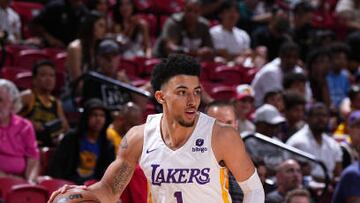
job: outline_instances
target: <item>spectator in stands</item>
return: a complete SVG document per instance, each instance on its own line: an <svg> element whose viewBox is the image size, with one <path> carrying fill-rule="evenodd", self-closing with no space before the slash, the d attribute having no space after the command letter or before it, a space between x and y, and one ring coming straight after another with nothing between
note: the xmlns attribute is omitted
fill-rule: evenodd
<svg viewBox="0 0 360 203"><path fill-rule="evenodd" d="M125 88L112 85L96 80L85 79L84 84L82 91L83 100L86 101L91 98L97 98L101 99L108 108L112 110L116 110L119 106L123 105L130 101L133 101L143 109L145 108L147 102L147 98L136 94ZM120 55L119 54L119 46L114 40L106 39L101 41L97 49L96 53L97 69L99 73L108 78L118 80L125 83L130 83L130 81L124 70L118 71Z"/></svg>
<svg viewBox="0 0 360 203"><path fill-rule="evenodd" d="M284 202L286 196L288 192L294 189L302 188L302 174L300 166L297 161L296 161L292 159L288 159L281 163L276 169L276 177L277 189L274 191L266 195L265 203L279 203Z"/></svg>
<svg viewBox="0 0 360 203"><path fill-rule="evenodd" d="M240 12L240 19L238 23L238 27L240 27L246 31L246 32L251 33L259 26L259 23L257 21L255 10L258 5L260 1L261 0L243 0L245 1L240 1L238 4L239 14Z"/></svg>
<svg viewBox="0 0 360 203"><path fill-rule="evenodd" d="M154 52L155 56L160 57L167 57L171 53L177 52L178 53L186 53L200 58L201 59L211 59L214 53L212 40L209 32L209 28L208 23L206 19L200 16L200 4L199 0L186 0L183 12L174 14L168 18L163 27L162 32L155 45Z"/></svg>
<svg viewBox="0 0 360 203"><path fill-rule="evenodd" d="M309 192L307 190L303 189L296 189L289 191L286 196L284 203L311 203L311 196Z"/></svg>
<svg viewBox="0 0 360 203"><path fill-rule="evenodd" d="M255 106L260 106L265 94L269 91L277 89L282 90L282 86L283 76L288 73L293 72L303 72L302 68L297 65L299 58L299 47L295 44L291 42L287 42L281 46L279 54L279 58L277 58L265 65L260 71L256 73L255 77L251 85L254 90L255 94Z"/></svg>
<svg viewBox="0 0 360 203"><path fill-rule="evenodd" d="M109 126L106 132L108 140L110 140L113 144L115 149L115 153L117 153L118 147L120 145L122 138L130 128L136 125L140 125L143 119L143 115L141 110L139 106L132 102L127 102L126 104L118 107L119 109L112 112L113 121Z"/></svg>
<svg viewBox="0 0 360 203"><path fill-rule="evenodd" d="M220 122L225 125L227 125L237 129L237 121L236 117L235 108L233 104L229 102L225 101L215 100L206 105L205 112L207 114L215 118Z"/></svg>
<svg viewBox="0 0 360 203"><path fill-rule="evenodd" d="M332 203L341 203L360 202L360 174L359 159L345 169L341 175L340 180L334 193L333 199ZM349 133L352 139L352 143L351 144L353 149L356 154L355 156L359 157L360 149L360 111L354 111L350 116L348 121L349 127Z"/></svg>
<svg viewBox="0 0 360 203"><path fill-rule="evenodd" d="M277 108L277 110L281 113L285 112L284 111L284 104L283 91L281 90L274 90L270 91L265 94L263 104L268 104L272 105Z"/></svg>
<svg viewBox="0 0 360 203"><path fill-rule="evenodd" d="M225 101L217 101L215 100L207 105L205 111L206 114L213 117L217 119L217 121L225 125L231 126L236 129L237 129L237 121L235 111L235 109L232 103ZM242 202L243 198L243 194L241 190L241 189L232 173L230 171L229 176L229 192L233 203L234 202Z"/></svg>
<svg viewBox="0 0 360 203"><path fill-rule="evenodd" d="M218 19L218 15L220 11L220 8L225 0L201 0L201 12L200 10L201 15L207 19L213 20Z"/></svg>
<svg viewBox="0 0 360 203"><path fill-rule="evenodd" d="M238 125L237 130L241 133L246 131L251 132L255 132L255 128L254 124L247 118L253 109L254 98L254 94L253 90L250 85L244 84L242 85L238 85L236 88L236 96L233 100L234 105L235 107Z"/></svg>
<svg viewBox="0 0 360 203"><path fill-rule="evenodd" d="M53 1L49 1L45 7L40 13L34 20L35 32L45 41L45 45L52 47L60 47L65 48L71 41L75 40L80 30L79 31L81 21L88 11L86 7L83 4L81 0L57 0Z"/></svg>
<svg viewBox="0 0 360 203"><path fill-rule="evenodd" d="M326 106L330 107L331 101L330 102L330 97L329 88L327 82L326 77L330 68L330 57L329 53L326 49L322 48L317 48L309 53L307 59L306 64L310 86L313 98L312 99L315 103L317 102L321 102L325 104Z"/></svg>
<svg viewBox="0 0 360 203"><path fill-rule="evenodd" d="M23 105L23 108L20 114L29 119L32 123L35 129L38 143L39 146L46 146L51 147L57 144L58 136L62 133L66 132L69 128L69 126L63 110L61 101L56 98L51 94L54 89L56 84L55 67L51 61L47 60L43 60L38 62L34 65L32 70L33 82L32 89L25 90L21 93L21 97Z"/></svg>
<svg viewBox="0 0 360 203"><path fill-rule="evenodd" d="M285 75L283 79L283 87L285 91L292 91L297 93L304 97L306 99L307 94L306 93L307 78L304 73L294 73L292 72ZM310 101L310 98L309 99Z"/></svg>
<svg viewBox="0 0 360 203"><path fill-rule="evenodd" d="M326 133L327 128L329 119L329 111L327 107L322 103L317 103L312 105L309 109L307 113L307 121L308 125L306 125L296 133L290 137L286 143L287 144L294 147L311 154L318 158L319 160L323 161L328 171L328 175L332 179L339 176L341 171L342 152L338 143L331 137ZM325 174L323 174L321 167L317 165L312 170L311 175L318 181L324 181Z"/></svg>
<svg viewBox="0 0 360 203"><path fill-rule="evenodd" d="M281 44L291 40L289 33L290 26L289 17L286 12L280 9L274 9L271 19L268 26L264 26L260 27L254 31L251 35L251 47L254 49L259 49L259 47L266 47L267 53L267 61L271 61L278 57L279 52Z"/></svg>
<svg viewBox="0 0 360 203"><path fill-rule="evenodd" d="M78 184L81 184L88 180L94 179L99 180L102 176L109 164L115 159L114 148L110 141L107 140L106 135L106 129L109 123L108 111L101 101L97 99L91 99L84 104L84 111L82 115L77 129L66 134L54 154L49 166L49 175L55 178L60 178L70 180Z"/></svg>
<svg viewBox="0 0 360 203"><path fill-rule="evenodd" d="M352 77L351 76L350 82L354 82L359 83L360 81L360 54L359 56L360 50L360 30L357 31L352 33L348 35L346 39L346 43L349 47L350 48L350 52L348 60L348 70Z"/></svg>
<svg viewBox="0 0 360 203"><path fill-rule="evenodd" d="M250 39L249 35L245 31L235 27L239 18L238 8L236 2L227 0L222 3L219 16L220 18L220 24L215 26L210 29L210 33L212 38L216 55L221 57L226 61L235 61L242 64L246 57L250 56L251 52L250 45Z"/></svg>
<svg viewBox="0 0 360 203"><path fill-rule="evenodd" d="M348 63L347 57L348 59L349 49L345 44L341 43L335 43L329 46L330 52L330 70L326 77L330 95L331 103L332 107L338 108L342 100L346 97L350 87L350 83L348 77L344 71L347 67Z"/></svg>
<svg viewBox="0 0 360 203"><path fill-rule="evenodd" d="M360 1L358 0L339 0L336 6L336 13L340 18L340 19L344 21L346 27L350 29L348 30L359 30L360 28Z"/></svg>
<svg viewBox="0 0 360 203"><path fill-rule="evenodd" d="M86 2L88 9L92 11L93 10L100 12L103 15L107 15L107 13L109 10L109 4L108 0L90 0Z"/></svg>
<svg viewBox="0 0 360 203"><path fill-rule="evenodd" d="M267 136L271 138L279 140L278 135L280 131L280 125L286 121L285 119L275 107L269 104L265 104L255 110L255 116L254 120L256 127L256 132Z"/></svg>
<svg viewBox="0 0 360 203"><path fill-rule="evenodd" d="M10 81L4 79L0 79L0 134L1 138L0 147L0 177L8 176L21 178L31 182L35 182L39 171L39 152L36 141L35 132L31 123L27 120L15 114L15 113L19 111L21 107L21 102L19 92L15 85Z"/></svg>
<svg viewBox="0 0 360 203"><path fill-rule="evenodd" d="M286 119L286 120L281 127L280 139L285 143L289 137L290 137L299 130L305 125L304 118L306 101L303 95L300 94L296 92L290 91L288 91L284 93L284 100L285 106L284 115Z"/></svg>
<svg viewBox="0 0 360 203"><path fill-rule="evenodd" d="M136 14L136 8L134 4L133 0L117 0L115 5L113 7L113 25L112 29L115 35L117 40L121 45L121 52L123 57L127 58L138 57L136 56L145 57L151 57L152 53L151 46L151 42L150 38L149 29L147 22L139 18Z"/></svg>
<svg viewBox="0 0 360 203"><path fill-rule="evenodd" d="M67 56L65 64L67 69L70 81L74 81L80 77L81 75L89 70L93 70L96 66L96 61L95 57L96 53L96 47L101 39L105 36L106 30L106 23L104 15L95 11L91 11L93 12L87 14L84 20L81 25L81 29L79 31L79 37L70 43L67 49Z"/></svg>
<svg viewBox="0 0 360 203"><path fill-rule="evenodd" d="M0 36L4 36L5 42L8 42L12 44L15 44L19 42L21 38L21 25L20 16L9 6L10 2L10 0L0 0Z"/></svg>
<svg viewBox="0 0 360 203"><path fill-rule="evenodd" d="M342 117L343 116L345 119L352 111L359 110L360 110L360 86L356 84L351 86L347 95L347 96L341 103L339 111L340 111Z"/></svg>
<svg viewBox="0 0 360 203"><path fill-rule="evenodd" d="M300 59L305 60L307 54L312 46L313 40L314 37L316 33L316 29L312 26L312 22L314 9L311 4L307 1L299 1L295 6L293 10L292 35L293 40L299 45L300 49Z"/></svg>

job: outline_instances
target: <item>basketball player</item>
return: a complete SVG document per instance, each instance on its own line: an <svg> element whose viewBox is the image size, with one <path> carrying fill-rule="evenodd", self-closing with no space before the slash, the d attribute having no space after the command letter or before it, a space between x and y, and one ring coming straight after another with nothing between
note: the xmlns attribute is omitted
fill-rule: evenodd
<svg viewBox="0 0 360 203"><path fill-rule="evenodd" d="M215 123L215 119L199 112L198 108L200 103L201 89L199 78L200 72L200 66L193 58L183 55L172 55L154 68L151 81L156 99L163 107L163 113L148 116L146 124L131 128L123 139L119 149L117 159L109 166L101 180L87 189L93 192L102 203L116 202L132 176L135 167L138 162L145 173L150 186L149 201L156 203L184 203L205 202L209 203L232 202L226 187L227 175L227 168L232 172L244 193L244 203L264 203L264 191L260 180L252 162L245 150L245 146L238 133L234 128ZM52 195L52 199L58 194L70 188L80 186L66 186Z"/></svg>

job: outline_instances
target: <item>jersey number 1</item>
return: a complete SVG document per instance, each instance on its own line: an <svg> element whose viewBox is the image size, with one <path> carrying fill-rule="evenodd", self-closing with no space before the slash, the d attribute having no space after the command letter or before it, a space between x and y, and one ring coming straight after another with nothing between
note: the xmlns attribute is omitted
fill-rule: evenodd
<svg viewBox="0 0 360 203"><path fill-rule="evenodd" d="M174 193L174 197L176 198L177 203L183 203L182 193L179 191L178 191Z"/></svg>

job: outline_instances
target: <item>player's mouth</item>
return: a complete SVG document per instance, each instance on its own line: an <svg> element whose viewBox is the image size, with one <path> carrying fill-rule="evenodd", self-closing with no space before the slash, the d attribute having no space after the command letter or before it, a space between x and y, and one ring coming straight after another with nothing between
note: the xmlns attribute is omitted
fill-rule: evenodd
<svg viewBox="0 0 360 203"><path fill-rule="evenodd" d="M196 115L196 110L187 110L186 109L185 114L189 119L193 119Z"/></svg>

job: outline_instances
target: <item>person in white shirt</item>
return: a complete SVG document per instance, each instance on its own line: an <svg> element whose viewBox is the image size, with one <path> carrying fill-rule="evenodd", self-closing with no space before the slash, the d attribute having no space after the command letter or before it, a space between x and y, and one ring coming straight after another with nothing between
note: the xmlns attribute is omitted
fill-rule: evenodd
<svg viewBox="0 0 360 203"><path fill-rule="evenodd" d="M290 137L286 143L287 144L301 150L309 153L313 155L325 164L328 174L330 178L338 177L340 175L342 168L342 152L340 147L338 143L330 136L326 132L327 127L329 119L329 111L327 107L322 103L317 103L310 107L307 114L308 116L308 125L306 125L296 133ZM325 176L320 166L316 164L312 169L311 175L318 181L323 181Z"/></svg>
<svg viewBox="0 0 360 203"><path fill-rule="evenodd" d="M7 36L6 41L13 44L17 43L21 38L21 23L19 15L10 7L9 6L10 1L8 0L0 0L0 36L3 35Z"/></svg>
<svg viewBox="0 0 360 203"><path fill-rule="evenodd" d="M255 106L260 106L262 103L265 94L270 91L277 90L282 90L283 88L282 84L284 75L290 72L303 72L303 69L297 65L299 58L299 49L298 45L292 42L285 42L281 47L279 53L279 58L276 58L272 61L265 65L260 70L255 76L254 80L253 80L251 85L254 90L255 94Z"/></svg>
<svg viewBox="0 0 360 203"><path fill-rule="evenodd" d="M217 55L224 58L226 61L230 61L235 60L240 57L245 57L245 55L251 53L250 44L250 38L247 32L236 27L235 27L238 21L239 17L239 12L236 3L232 1L224 1L220 8L220 12L219 16L220 18L221 24L215 26L210 29L210 32Z"/></svg>

